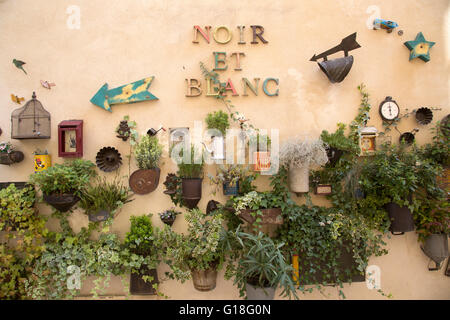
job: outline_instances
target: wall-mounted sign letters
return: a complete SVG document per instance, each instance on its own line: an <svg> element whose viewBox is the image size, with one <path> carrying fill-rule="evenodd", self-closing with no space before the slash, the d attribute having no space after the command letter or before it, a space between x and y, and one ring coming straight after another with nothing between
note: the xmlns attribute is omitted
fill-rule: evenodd
<svg viewBox="0 0 450 320"><path fill-rule="evenodd" d="M338 83L344 80L351 68L353 63L353 56L348 56L348 52L361 47L356 41L356 37L357 33L356 32L343 39L340 44L318 55L314 54L310 61L316 61L321 58L325 59L321 62L317 62L320 68L327 76L329 80L333 83ZM327 56L336 53L340 51L344 51L344 57L331 60L327 61Z"/></svg>
<svg viewBox="0 0 450 320"><path fill-rule="evenodd" d="M225 44L231 41L233 34L231 30L226 26L219 26L213 29L213 38L217 43L221 44ZM268 43L268 41L262 36L264 32L264 28L259 25L251 25L250 27L252 31L252 39L251 44ZM193 43L198 44L198 35L199 33L209 45L210 42L210 34L211 26L205 26L204 31L200 26L196 25L194 27L194 36ZM246 44L244 37L245 26L236 26L239 31L239 40L238 44Z"/></svg>
<svg viewBox="0 0 450 320"><path fill-rule="evenodd" d="M429 54L430 49L434 46L435 42L427 41L425 39L422 33L423 32L419 32L416 37L414 41L408 41L404 42L404 44L410 51L410 55L409 60L416 59L414 58L419 58L425 62L431 61L430 60L430 52Z"/></svg>
<svg viewBox="0 0 450 320"><path fill-rule="evenodd" d="M116 104L128 103L132 103L149 100L158 100L158 98L148 91L149 88L154 78L153 76L135 82L112 89L108 90L108 84L106 83L102 86L96 94L92 97L90 101L94 104L108 111L112 112L111 105Z"/></svg>

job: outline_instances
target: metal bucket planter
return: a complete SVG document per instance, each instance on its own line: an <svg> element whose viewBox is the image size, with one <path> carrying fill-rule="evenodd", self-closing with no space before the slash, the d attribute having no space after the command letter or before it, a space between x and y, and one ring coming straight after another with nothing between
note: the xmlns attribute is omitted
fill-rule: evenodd
<svg viewBox="0 0 450 320"><path fill-rule="evenodd" d="M276 288L270 287L262 288L253 286L252 284L246 283L246 290L247 300L273 300L275 295Z"/></svg>
<svg viewBox="0 0 450 320"><path fill-rule="evenodd" d="M271 161L270 152L264 152L258 151L260 152L254 152L253 155L253 160L254 166L253 170L257 172L267 171L270 170L271 165Z"/></svg>
<svg viewBox="0 0 450 320"><path fill-rule="evenodd" d="M335 59L318 62L318 64L321 70L325 73L329 80L333 83L338 83L344 80L351 68L354 60L352 55L345 57Z"/></svg>
<svg viewBox="0 0 450 320"><path fill-rule="evenodd" d="M433 271L441 269L441 264L449 255L447 234L432 234L427 237L423 246L421 246L422 251L433 261L435 262L436 266L435 268L428 267L429 271Z"/></svg>
<svg viewBox="0 0 450 320"><path fill-rule="evenodd" d="M294 168L289 169L289 183L290 191L296 193L305 193L309 192L309 167L304 166L306 167Z"/></svg>
<svg viewBox="0 0 450 320"><path fill-rule="evenodd" d="M233 196L238 195L239 189L239 181L234 182L236 183L230 185L229 183L223 183L223 194L229 196Z"/></svg>
<svg viewBox="0 0 450 320"><path fill-rule="evenodd" d="M80 198L75 195L71 194L53 195L45 195L44 193L43 197L46 202L57 210L61 212L66 212L72 208L80 199Z"/></svg>
<svg viewBox="0 0 450 320"><path fill-rule="evenodd" d="M135 171L130 177L129 181L129 185L133 192L137 194L147 194L154 191L158 187L160 176L160 168L150 169L146 170L142 169Z"/></svg>
<svg viewBox="0 0 450 320"><path fill-rule="evenodd" d="M215 267L215 266L209 269L205 270L191 270L191 272L194 288L200 291L209 291L213 290L216 286L217 271Z"/></svg>
<svg viewBox="0 0 450 320"><path fill-rule="evenodd" d="M89 216L89 221L95 222L99 222L107 220L110 215L110 212L106 210L99 210L98 212L91 214L87 215Z"/></svg>
<svg viewBox="0 0 450 320"><path fill-rule="evenodd" d="M156 295L156 289L152 286L159 283L158 277L156 269L142 269L137 273L131 273L130 278L130 293L136 295ZM153 281L147 281L147 282L143 280L142 276L149 276L153 277Z"/></svg>
<svg viewBox="0 0 450 320"><path fill-rule="evenodd" d="M182 195L184 204L190 209L192 209L196 207L201 198L202 190L202 180L204 179L198 178L182 178Z"/></svg>
<svg viewBox="0 0 450 320"><path fill-rule="evenodd" d="M267 209L261 209L263 216L261 217L262 219L262 223L260 224L275 224L279 225L283 224L282 212L281 208L271 208ZM250 214L256 210L246 209L240 212L239 217L245 221L251 224L253 224L257 218Z"/></svg>
<svg viewBox="0 0 450 320"><path fill-rule="evenodd" d="M9 153L3 153L5 152L0 153L0 164L9 165L20 162L24 159L24 155L23 152L19 151L13 151Z"/></svg>
<svg viewBox="0 0 450 320"><path fill-rule="evenodd" d="M407 232L414 231L414 221L411 212L407 206L400 207L397 203L389 203L385 205L385 208L388 213L391 223L390 230L393 235L401 235Z"/></svg>

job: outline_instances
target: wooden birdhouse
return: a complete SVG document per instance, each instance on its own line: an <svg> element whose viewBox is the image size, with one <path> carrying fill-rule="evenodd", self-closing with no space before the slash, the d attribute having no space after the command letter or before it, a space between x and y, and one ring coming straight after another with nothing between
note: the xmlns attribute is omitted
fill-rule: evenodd
<svg viewBox="0 0 450 320"><path fill-rule="evenodd" d="M12 121L11 130L12 130L11 137L14 139L50 139L51 135L51 127L50 125L51 121L50 113L44 109L40 101L37 100L35 92L33 92L32 99L27 102L24 106L14 110L11 116L11 123Z"/></svg>
<svg viewBox="0 0 450 320"><path fill-rule="evenodd" d="M83 120L68 120L66 121L62 121L58 126L58 157L83 157Z"/></svg>

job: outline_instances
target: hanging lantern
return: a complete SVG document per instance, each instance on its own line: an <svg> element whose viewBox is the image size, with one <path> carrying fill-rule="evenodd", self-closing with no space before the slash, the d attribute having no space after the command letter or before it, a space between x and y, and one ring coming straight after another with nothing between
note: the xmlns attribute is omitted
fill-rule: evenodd
<svg viewBox="0 0 450 320"><path fill-rule="evenodd" d="M11 123L12 121L11 130L12 130L11 137L14 139L50 139L51 135L50 117L50 113L44 109L40 101L37 100L35 92L33 92L32 99L27 102L24 106L14 110L11 116Z"/></svg>

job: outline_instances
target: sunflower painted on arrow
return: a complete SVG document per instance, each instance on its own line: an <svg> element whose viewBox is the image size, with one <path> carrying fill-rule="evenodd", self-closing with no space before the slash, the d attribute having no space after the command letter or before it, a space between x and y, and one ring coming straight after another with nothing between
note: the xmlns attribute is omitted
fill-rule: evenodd
<svg viewBox="0 0 450 320"><path fill-rule="evenodd" d="M108 85L106 82L91 99L90 102L108 111L112 112L111 105L115 104L132 103L149 100L158 100L158 98L148 91L149 88L154 78L155 77L149 77L132 83L108 90Z"/></svg>

